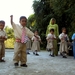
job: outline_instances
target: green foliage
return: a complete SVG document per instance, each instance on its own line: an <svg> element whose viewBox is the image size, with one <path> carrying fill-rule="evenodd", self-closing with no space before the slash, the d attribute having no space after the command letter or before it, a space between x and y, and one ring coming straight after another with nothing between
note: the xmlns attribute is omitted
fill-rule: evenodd
<svg viewBox="0 0 75 75"><path fill-rule="evenodd" d="M14 33L13 29L8 27L8 26L5 27L5 31L7 34L8 38L5 42L5 48L14 48L14 41L15 43Z"/></svg>
<svg viewBox="0 0 75 75"><path fill-rule="evenodd" d="M33 14L28 17L27 26L29 28L33 31L36 29L36 22L35 15Z"/></svg>
<svg viewBox="0 0 75 75"><path fill-rule="evenodd" d="M15 42L14 38L9 38L11 39L7 39L5 42L5 48L14 48L14 42Z"/></svg>
<svg viewBox="0 0 75 75"><path fill-rule="evenodd" d="M50 18L54 16L54 15L51 8L50 7L50 3L49 2L45 2L48 0L44 0L38 1L34 0L33 7L35 13L34 13L36 21L36 27L35 25L36 30L40 31L39 32L39 36L40 35L42 40L44 44L42 45L44 49L45 47L46 49L46 38L45 40L46 36L45 38L46 35L45 35L47 27L48 23L49 25Z"/></svg>
<svg viewBox="0 0 75 75"><path fill-rule="evenodd" d="M75 1L75 0L53 0L55 1L51 0L52 2L52 8L54 12L55 16L56 14L56 19L59 25L59 29L63 28L61 27L66 27L68 31L68 32L70 39L75 30L74 27L75 29L75 24L74 26L75 22L75 12L74 7L75 9L75 3L74 5ZM60 30L60 32L61 32L61 31Z"/></svg>
<svg viewBox="0 0 75 75"><path fill-rule="evenodd" d="M38 29L38 30L43 42L44 42L44 47L43 45L44 49L46 45L45 35L47 27L47 25L48 25L51 18L54 17L56 19L57 23L59 26L59 31L61 34L61 29L62 27L66 27L67 29L67 34L68 32L70 39L72 35L75 31L75 8L74 10L75 6L75 0L34 0L33 6L34 12L36 23L35 28Z"/></svg>
<svg viewBox="0 0 75 75"><path fill-rule="evenodd" d="M14 38L14 33L13 29L8 27L8 26L5 27L5 31L7 34L8 38Z"/></svg>

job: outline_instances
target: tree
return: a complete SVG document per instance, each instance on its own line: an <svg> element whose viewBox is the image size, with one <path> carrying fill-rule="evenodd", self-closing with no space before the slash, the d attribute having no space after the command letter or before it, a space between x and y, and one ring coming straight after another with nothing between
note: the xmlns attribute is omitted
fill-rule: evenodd
<svg viewBox="0 0 75 75"><path fill-rule="evenodd" d="M5 28L5 30L8 36L8 38L14 38L14 33L13 29L8 27L7 25Z"/></svg>
<svg viewBox="0 0 75 75"><path fill-rule="evenodd" d="M27 26L29 28L33 31L36 30L36 22L35 15L33 14L28 17Z"/></svg>
<svg viewBox="0 0 75 75"><path fill-rule="evenodd" d="M6 41L5 42L5 48L14 48L14 41L15 43L14 33L13 29L8 27L7 25L5 28L5 32L6 32L8 37Z"/></svg>
<svg viewBox="0 0 75 75"><path fill-rule="evenodd" d="M44 41L44 46L42 47L45 47L46 42L45 38L46 28L47 30L47 25L48 25L51 18L54 17L56 19L57 23L59 26L59 33L61 33L61 31L62 27L66 27L67 29L67 34L68 32L70 39L72 35L75 31L75 8L74 10L75 6L75 0L34 0L33 5L34 12L36 23L35 27L36 25L36 30L37 28L39 32L43 41Z"/></svg>
<svg viewBox="0 0 75 75"><path fill-rule="evenodd" d="M50 18L54 16L53 11L50 7L50 2L47 1L49 0L42 0L38 1L34 0L33 7L35 14L34 12L36 23L36 25L35 26L38 31L39 31L39 35L40 35L44 44L41 46L44 48L46 48L46 38L45 40L46 36L46 31L48 23L49 25Z"/></svg>
<svg viewBox="0 0 75 75"><path fill-rule="evenodd" d="M55 16L56 14L56 18L57 20L59 25L59 29L63 28L61 27L66 27L68 31L68 32L70 39L72 35L75 30L74 27L75 29L75 24L74 26L75 22L75 12L74 7L75 9L75 3L74 5L75 1L75 0L51 0L52 4L52 9L53 9Z"/></svg>

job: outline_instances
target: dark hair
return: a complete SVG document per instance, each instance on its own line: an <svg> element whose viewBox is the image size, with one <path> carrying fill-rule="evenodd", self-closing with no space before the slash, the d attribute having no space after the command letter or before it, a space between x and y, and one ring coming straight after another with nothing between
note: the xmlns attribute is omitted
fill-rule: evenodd
<svg viewBox="0 0 75 75"><path fill-rule="evenodd" d="M54 29L50 29L50 33L52 30L54 33Z"/></svg>
<svg viewBox="0 0 75 75"><path fill-rule="evenodd" d="M65 29L66 30L65 26L64 28L63 26L62 31Z"/></svg>
<svg viewBox="0 0 75 75"><path fill-rule="evenodd" d="M5 24L5 21L1 20L0 23Z"/></svg>
<svg viewBox="0 0 75 75"><path fill-rule="evenodd" d="M35 30L34 33L39 31Z"/></svg>
<svg viewBox="0 0 75 75"><path fill-rule="evenodd" d="M32 31L35 32L37 31L38 33L38 29Z"/></svg>
<svg viewBox="0 0 75 75"><path fill-rule="evenodd" d="M21 22L21 19L26 19L26 20L28 19L24 16L21 16L20 19Z"/></svg>

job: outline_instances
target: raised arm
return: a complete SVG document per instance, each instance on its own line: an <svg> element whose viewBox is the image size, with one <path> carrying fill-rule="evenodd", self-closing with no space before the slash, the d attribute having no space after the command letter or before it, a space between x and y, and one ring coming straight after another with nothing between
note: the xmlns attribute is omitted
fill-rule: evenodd
<svg viewBox="0 0 75 75"><path fill-rule="evenodd" d="M13 15L11 15L10 18L10 22L13 28L15 29L16 27L16 25L13 21Z"/></svg>
<svg viewBox="0 0 75 75"><path fill-rule="evenodd" d="M13 24L13 15L10 16L10 22L12 26Z"/></svg>

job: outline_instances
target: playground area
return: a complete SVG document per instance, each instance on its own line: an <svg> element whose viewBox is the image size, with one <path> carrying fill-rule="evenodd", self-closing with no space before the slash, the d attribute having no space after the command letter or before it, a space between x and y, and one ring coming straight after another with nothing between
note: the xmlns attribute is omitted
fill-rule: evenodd
<svg viewBox="0 0 75 75"><path fill-rule="evenodd" d="M30 55L27 55L27 59L28 59L27 63L28 67L21 67L15 68L13 64L13 54L14 54L13 50L6 50L6 57L5 58L6 62L0 63L0 75L75 75L75 58L74 60L73 56L68 56L68 58L62 58L60 55L55 57L51 57L49 56L49 52L45 51L43 51L39 52L40 56L34 56L32 52L30 52Z"/></svg>

